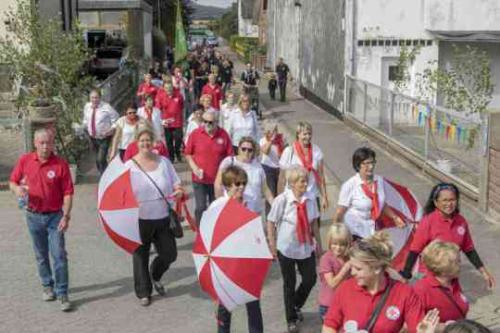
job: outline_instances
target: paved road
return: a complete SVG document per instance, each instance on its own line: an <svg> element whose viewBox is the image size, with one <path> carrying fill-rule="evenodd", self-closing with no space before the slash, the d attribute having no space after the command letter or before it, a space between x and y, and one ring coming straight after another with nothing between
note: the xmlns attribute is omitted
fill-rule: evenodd
<svg viewBox="0 0 500 333"><path fill-rule="evenodd" d="M15 199L8 192L0 192L0 211L3 215L0 232L3 236L0 245L0 273L0 332L190 332L194 333L215 332L215 305L199 290L190 251L194 236L190 232L178 242L179 254L178 260L166 274L163 281L169 288L166 298L154 297L152 305L146 309L139 305L133 293L132 264L130 256L114 246L104 234L96 216L96 195L95 170L90 165L83 170L87 173L83 183L77 186L73 221L66 237L70 263L71 296L76 308L72 313L61 313L56 303L42 303L29 236L21 212L17 209ZM339 121L300 98L294 96L286 103L271 102L263 93L262 100L267 109L264 116L277 118L284 130L290 131L298 120L306 119L314 125L314 139L327 154L328 185L331 201L335 201L339 183L351 176L350 158L352 151L361 144L370 144L368 140L347 128ZM500 332L500 299L498 289L492 294L484 291L482 281L469 264L464 264L463 278L466 293L474 299L470 318L477 319ZM285 331L280 273L276 263L272 268L263 290L262 305L266 332L276 333ZM500 280L500 270L496 240L500 238L500 230L496 227L486 224L468 203L461 206L465 214L472 222L473 235L480 253ZM421 199L425 198L431 183L410 167L386 154L379 148L375 147L379 153L377 172L409 185ZM317 292L316 287L304 309L306 320L302 332L319 332L316 298ZM246 332L246 315L242 308L235 312L233 320L233 332ZM186 185L190 178L186 165L176 165L177 169ZM331 216L331 209L324 217L324 226Z"/></svg>

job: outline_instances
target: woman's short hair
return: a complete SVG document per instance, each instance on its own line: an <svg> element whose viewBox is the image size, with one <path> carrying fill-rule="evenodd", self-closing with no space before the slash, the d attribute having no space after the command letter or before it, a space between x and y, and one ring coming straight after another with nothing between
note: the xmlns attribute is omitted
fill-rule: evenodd
<svg viewBox="0 0 500 333"><path fill-rule="evenodd" d="M449 275L450 274L454 275L459 273L457 271L459 268L456 263L457 256L459 256L459 247L453 243L434 240L430 244L426 246L422 253L422 259L426 267L433 273L437 276Z"/></svg>
<svg viewBox="0 0 500 333"><path fill-rule="evenodd" d="M329 250L333 242L333 240L341 240L342 244L348 247L350 247L352 243L352 235L347 227L344 223L335 223L330 226L328 230L326 238L328 248Z"/></svg>
<svg viewBox="0 0 500 333"><path fill-rule="evenodd" d="M238 106L241 108L243 100L248 100L249 103L250 101L250 96L247 94L241 94L238 101Z"/></svg>
<svg viewBox="0 0 500 333"><path fill-rule="evenodd" d="M277 128L277 122L273 120L267 119L265 119L262 124L264 133L271 132L276 128Z"/></svg>
<svg viewBox="0 0 500 333"><path fill-rule="evenodd" d="M288 184L293 184L297 182L300 178L305 178L307 182L308 178L308 173L306 169L301 166L297 165L293 165L293 166L287 169L286 172L286 180Z"/></svg>
<svg viewBox="0 0 500 333"><path fill-rule="evenodd" d="M457 186L451 183L439 183L433 187L431 191L427 201L424 207L424 215L430 214L436 209L435 202L439 197L440 193L445 190L451 191L451 192L455 193L457 203L455 212L458 213L460 212L459 206L460 192Z"/></svg>
<svg viewBox="0 0 500 333"><path fill-rule="evenodd" d="M206 100L212 101L212 96L209 94L204 94L200 97L200 101L199 99L201 105L203 105Z"/></svg>
<svg viewBox="0 0 500 333"><path fill-rule="evenodd" d="M298 138L299 133L301 133L305 131L308 131L312 133L312 125L309 123L305 121L299 121L296 127L296 138Z"/></svg>
<svg viewBox="0 0 500 333"><path fill-rule="evenodd" d="M241 138L238 144L238 147L241 147L243 143L250 143L252 146L254 151L253 154L254 157L259 156L260 153L259 146L253 138L249 136L245 136Z"/></svg>
<svg viewBox="0 0 500 333"><path fill-rule="evenodd" d="M237 182L245 182L245 184L248 180L247 172L238 166L232 165L228 167L222 172L222 176L221 178L223 186L227 188L231 186Z"/></svg>
<svg viewBox="0 0 500 333"><path fill-rule="evenodd" d="M225 96L226 98L230 96L235 96L235 93L231 90L227 90L225 94Z"/></svg>
<svg viewBox="0 0 500 333"><path fill-rule="evenodd" d="M446 325L443 332L446 333L491 333L491 331L486 327L474 321L467 319L463 319Z"/></svg>
<svg viewBox="0 0 500 333"><path fill-rule="evenodd" d="M145 134L149 135L151 140L154 141L155 141L156 137L154 130L149 126L145 125L147 126L142 125L144 126L139 126L139 127L136 133L135 138L137 140L139 140L140 137Z"/></svg>
<svg viewBox="0 0 500 333"><path fill-rule="evenodd" d="M370 148L366 147L363 147L356 149L352 157L352 163L353 167L356 172L359 172L360 168L362 162L367 160L371 158L371 159L375 160L376 159L376 155L375 151Z"/></svg>
<svg viewBox="0 0 500 333"><path fill-rule="evenodd" d="M369 237L355 242L350 251L350 257L358 260L375 269L380 269L384 270L391 264L393 252L393 246L389 239L389 236L386 232L380 231Z"/></svg>

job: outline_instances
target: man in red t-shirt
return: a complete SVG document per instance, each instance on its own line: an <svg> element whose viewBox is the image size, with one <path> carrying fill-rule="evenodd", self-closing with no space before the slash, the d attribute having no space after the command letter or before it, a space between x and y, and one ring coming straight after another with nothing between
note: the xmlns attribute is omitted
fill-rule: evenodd
<svg viewBox="0 0 500 333"><path fill-rule="evenodd" d="M208 95L212 96L212 102L211 106L218 111L220 110L220 104L223 98L222 91L221 87L216 83L216 75L211 73L208 77L209 82L202 88L202 95L208 94Z"/></svg>
<svg viewBox="0 0 500 333"><path fill-rule="evenodd" d="M53 153L54 137L53 132L46 129L38 129L34 135L34 145L37 151L21 155L10 176L10 189L18 198L19 207L25 209L28 228L32 238L39 274L43 288L43 301L53 301L57 298L61 301L61 311L68 311L72 308L68 298L68 265L65 247L64 234L68 227L71 215L72 201L74 190L68 163ZM53 276L49 258L49 251L54 261L53 266L54 274Z"/></svg>
<svg viewBox="0 0 500 333"><path fill-rule="evenodd" d="M207 208L210 203L215 199L214 190L214 183L219 166L222 160L233 153L232 144L229 136L225 130L217 126L217 119L216 114L212 111L206 111L203 115L203 125L192 132L189 137L184 152L187 161L192 171L192 181L195 200L195 214L197 222L199 225L202 214Z"/></svg>
<svg viewBox="0 0 500 333"><path fill-rule="evenodd" d="M157 92L157 88L152 84L152 76L149 72L144 75L144 80L139 86L137 91L137 95L139 98L139 104L141 107L145 105L146 97L151 96L154 100L156 96Z"/></svg>
<svg viewBox="0 0 500 333"><path fill-rule="evenodd" d="M178 89L174 89L172 82L169 80L164 81L164 88L158 92L154 105L162 111L162 118L165 131L165 136L168 149L170 156L170 160L174 163L176 157L178 162L182 162L181 149L183 138L182 128L183 124L183 106L184 100Z"/></svg>

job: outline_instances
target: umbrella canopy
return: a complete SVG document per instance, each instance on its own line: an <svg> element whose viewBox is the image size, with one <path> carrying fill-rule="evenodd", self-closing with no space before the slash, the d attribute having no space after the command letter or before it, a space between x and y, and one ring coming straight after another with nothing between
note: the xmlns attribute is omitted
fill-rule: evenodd
<svg viewBox="0 0 500 333"><path fill-rule="evenodd" d="M108 235L119 247L132 254L141 244L138 221L139 211L138 204L132 189L131 183L130 170L121 160L119 156L116 156L109 165L101 177L98 188L98 214L105 230Z"/></svg>
<svg viewBox="0 0 500 333"><path fill-rule="evenodd" d="M404 265L413 237L415 223L417 223L421 220L423 213L423 209L416 197L409 189L384 177L384 190L386 198L386 204L399 216L408 224L405 228L395 228L393 221L384 216L378 221L381 228L383 228L390 236L393 244L394 254L392 265L395 269L402 269Z"/></svg>
<svg viewBox="0 0 500 333"><path fill-rule="evenodd" d="M213 299L231 311L239 305L259 299L264 281L272 261L272 256L268 247L262 224L261 217L233 199L227 198L220 198L211 205L208 210L204 212L193 248L193 256L201 288Z"/></svg>

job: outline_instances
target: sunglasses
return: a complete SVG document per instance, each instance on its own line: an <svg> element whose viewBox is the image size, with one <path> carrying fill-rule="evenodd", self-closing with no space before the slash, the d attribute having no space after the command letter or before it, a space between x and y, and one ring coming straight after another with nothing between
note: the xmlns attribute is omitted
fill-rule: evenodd
<svg viewBox="0 0 500 333"><path fill-rule="evenodd" d="M214 124L214 121L210 121L204 120L202 121L206 124L210 124L210 125Z"/></svg>
<svg viewBox="0 0 500 333"><path fill-rule="evenodd" d="M251 153L255 150L252 148L242 147L238 148L243 152L247 152Z"/></svg>
<svg viewBox="0 0 500 333"><path fill-rule="evenodd" d="M245 186L247 185L247 182L235 182L234 184L236 187Z"/></svg>
<svg viewBox="0 0 500 333"><path fill-rule="evenodd" d="M137 114L137 112L127 112L128 115L133 115Z"/></svg>

